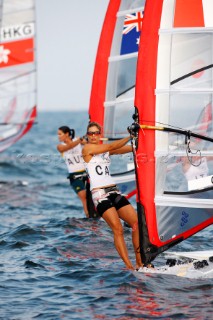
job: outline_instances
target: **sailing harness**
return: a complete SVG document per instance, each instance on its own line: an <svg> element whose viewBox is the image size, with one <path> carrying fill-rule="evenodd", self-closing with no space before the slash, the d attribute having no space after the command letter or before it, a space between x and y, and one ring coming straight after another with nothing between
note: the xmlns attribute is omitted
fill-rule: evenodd
<svg viewBox="0 0 213 320"><path fill-rule="evenodd" d="M92 196L94 204L96 207L99 215L101 216L109 209L113 208L113 207L117 210L118 210L125 206L130 204L128 200L123 196L119 190L116 185L108 187L92 190Z"/></svg>
<svg viewBox="0 0 213 320"><path fill-rule="evenodd" d="M70 173L67 177L67 179L73 180L73 181L77 179L83 180L83 181L87 180L87 173L85 172L77 172L73 173Z"/></svg>
<svg viewBox="0 0 213 320"><path fill-rule="evenodd" d="M116 195L121 195L121 193L117 187L118 186L110 186L112 187L101 188L93 190L92 191L92 196L94 204L97 207L100 202L107 200L107 198L110 194L114 193L118 194ZM120 198L119 196L117 197ZM115 200L116 202L116 199Z"/></svg>

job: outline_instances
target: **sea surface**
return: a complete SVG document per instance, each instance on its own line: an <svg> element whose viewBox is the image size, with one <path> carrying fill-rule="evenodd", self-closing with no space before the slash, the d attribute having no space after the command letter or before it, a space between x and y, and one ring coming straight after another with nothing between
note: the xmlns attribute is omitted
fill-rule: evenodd
<svg viewBox="0 0 213 320"><path fill-rule="evenodd" d="M28 134L8 150L0 154L0 294L0 319L78 319L82 320L99 319L109 320L114 319L122 320L139 319L213 319L213 279L191 279L165 275L145 274L139 280L133 272L127 271L114 248L112 235L104 220L86 219L80 202L68 184L66 166L55 148L58 142L57 133L58 126L67 125L75 128L77 136L84 134L88 119L87 112L51 113L39 113L38 122ZM195 250L212 250L213 227L210 227L178 245L175 249L184 251ZM125 227L125 237L129 251L131 260L134 260L131 239L130 229ZM162 265L163 257L158 257L155 262L156 265ZM136 199L131 199L134 207Z"/></svg>

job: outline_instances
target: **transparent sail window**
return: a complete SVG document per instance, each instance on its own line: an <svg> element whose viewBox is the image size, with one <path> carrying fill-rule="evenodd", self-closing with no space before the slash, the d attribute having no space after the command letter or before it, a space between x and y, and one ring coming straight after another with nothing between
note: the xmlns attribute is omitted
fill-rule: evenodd
<svg viewBox="0 0 213 320"><path fill-rule="evenodd" d="M104 117L105 129L104 136L109 137L117 138L126 136L127 134L127 127L131 124L132 120L132 116L134 112L133 105L133 100L128 100L129 95L131 97L134 91L134 87L121 96L119 98L124 100L123 102L119 102L119 99L117 99L117 103L112 105L105 108L105 119ZM126 98L127 101L125 101Z"/></svg>
<svg viewBox="0 0 213 320"><path fill-rule="evenodd" d="M109 101L114 100L129 91L135 86L136 74L136 69L137 57L133 57L133 58L127 60L115 61L110 63L109 68L108 83L110 83L111 84L107 86L107 97L106 101Z"/></svg>
<svg viewBox="0 0 213 320"><path fill-rule="evenodd" d="M180 88L212 88L213 86L212 80L213 70L212 66L213 62L213 37L212 33L205 33L201 34L176 34L172 36L171 68L171 74L170 78L171 84L173 89Z"/></svg>
<svg viewBox="0 0 213 320"><path fill-rule="evenodd" d="M170 106L168 123L172 126L184 129L193 131L203 135L212 135L213 126L212 122L213 116L213 110L212 95L211 93L207 94L205 93L201 94L197 93L193 93L189 94L170 94Z"/></svg>
<svg viewBox="0 0 213 320"><path fill-rule="evenodd" d="M168 133L156 132L156 136L161 142L161 147L156 151L157 163L157 176L156 180L157 188L157 194L176 194L181 193L190 195L190 197L196 197L195 193L200 193L200 198L207 199L213 196L213 182L213 142L207 141L201 137L188 136L174 132ZM182 94L170 94L170 107L165 114L164 124L168 123L173 128L186 130L204 136L213 137L213 112L212 93ZM164 114L164 108L161 108L161 114Z"/></svg>

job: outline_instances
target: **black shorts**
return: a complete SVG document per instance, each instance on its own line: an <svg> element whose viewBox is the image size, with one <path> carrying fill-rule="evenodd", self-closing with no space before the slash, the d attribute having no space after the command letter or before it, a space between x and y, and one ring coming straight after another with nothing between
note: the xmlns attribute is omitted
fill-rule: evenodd
<svg viewBox="0 0 213 320"><path fill-rule="evenodd" d="M102 216L106 210L111 209L109 208L115 207L116 210L118 210L123 207L130 204L128 200L122 195L116 192L115 193L111 193L103 200L99 203L98 202L97 208L96 208L99 215Z"/></svg>

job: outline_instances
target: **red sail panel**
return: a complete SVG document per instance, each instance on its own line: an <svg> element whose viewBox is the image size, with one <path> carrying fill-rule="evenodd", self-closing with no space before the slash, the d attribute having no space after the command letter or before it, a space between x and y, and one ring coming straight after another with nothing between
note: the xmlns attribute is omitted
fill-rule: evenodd
<svg viewBox="0 0 213 320"><path fill-rule="evenodd" d="M31 112L27 112L29 113L25 115L26 119L27 119L27 123L23 131L22 132L21 137L20 135L19 139L29 131L32 127L37 116L37 109L35 105L32 110L29 111Z"/></svg>
<svg viewBox="0 0 213 320"><path fill-rule="evenodd" d="M203 27L205 26L204 21L204 17L202 0L176 0L175 10L174 21L174 26L175 28L180 27Z"/></svg>
<svg viewBox="0 0 213 320"><path fill-rule="evenodd" d="M0 68L13 66L21 64L33 62L34 60L34 42L32 37L31 39L27 39L23 40L8 42L0 43Z"/></svg>
<svg viewBox="0 0 213 320"><path fill-rule="evenodd" d="M137 71L135 105L138 109L139 115L139 123L147 124L151 124L155 123L155 93L156 83L157 61L157 53L159 36L158 35L158 30L160 26L161 15L163 0L153 1L147 0L145 8L142 32L143 36L141 41L139 50ZM156 223L156 216L154 200L155 192L155 159L154 155L155 145L155 130L147 130L144 132L140 130L139 135L139 144L137 152L137 165L136 167L138 183L141 187L138 191L138 200L144 207L149 236L150 239L157 239L158 237Z"/></svg>
<svg viewBox="0 0 213 320"><path fill-rule="evenodd" d="M100 38L97 54L94 71L90 101L89 112L90 120L98 122L101 125L103 125L104 117L104 105L106 90L106 85L108 70L108 58L110 55L112 41L114 33L114 30L116 22L116 15L119 9L121 0L113 0L115 1L110 1L105 18Z"/></svg>
<svg viewBox="0 0 213 320"><path fill-rule="evenodd" d="M5 150L11 146L24 136L32 127L34 123L37 116L37 108L35 105L30 111L25 113L22 120L23 124L21 123L19 124L15 127L13 128L17 131L13 135L7 138L5 138L2 142L1 140L0 148L0 152L4 151Z"/></svg>

